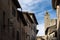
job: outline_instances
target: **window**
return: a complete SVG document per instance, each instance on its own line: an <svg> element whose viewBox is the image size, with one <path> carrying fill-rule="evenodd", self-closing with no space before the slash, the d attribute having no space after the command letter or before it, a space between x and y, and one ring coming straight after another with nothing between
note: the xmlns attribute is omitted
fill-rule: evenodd
<svg viewBox="0 0 60 40"><path fill-rule="evenodd" d="M15 18L16 15L16 12L14 8L12 6L12 14Z"/></svg>
<svg viewBox="0 0 60 40"><path fill-rule="evenodd" d="M19 32L17 30L17 33L16 40L19 40Z"/></svg>
<svg viewBox="0 0 60 40"><path fill-rule="evenodd" d="M60 28L60 20L59 22L59 30Z"/></svg>
<svg viewBox="0 0 60 40"><path fill-rule="evenodd" d="M13 21L10 20L12 19L8 19L8 25L12 27L13 25Z"/></svg>
<svg viewBox="0 0 60 40"><path fill-rule="evenodd" d="M17 19L19 22L19 13L17 13Z"/></svg>
<svg viewBox="0 0 60 40"><path fill-rule="evenodd" d="M5 12L3 12L3 28L5 31Z"/></svg>
<svg viewBox="0 0 60 40"><path fill-rule="evenodd" d="M27 33L26 38L28 40L30 40L30 38L28 34Z"/></svg>
<svg viewBox="0 0 60 40"><path fill-rule="evenodd" d="M10 1L8 0L8 6L10 3Z"/></svg>
<svg viewBox="0 0 60 40"><path fill-rule="evenodd" d="M47 19L48 19L48 18L47 17Z"/></svg>
<svg viewBox="0 0 60 40"><path fill-rule="evenodd" d="M11 28L12 30L13 24L13 23L10 19L9 17L8 20L8 31L9 33Z"/></svg>
<svg viewBox="0 0 60 40"><path fill-rule="evenodd" d="M57 32L55 32L55 37L57 37Z"/></svg>
<svg viewBox="0 0 60 40"><path fill-rule="evenodd" d="M8 33L9 31L9 17L8 19Z"/></svg>
<svg viewBox="0 0 60 40"><path fill-rule="evenodd" d="M34 25L34 32L36 32L36 27Z"/></svg>
<svg viewBox="0 0 60 40"><path fill-rule="evenodd" d="M12 29L12 36L14 39L15 35L15 31L13 27Z"/></svg>

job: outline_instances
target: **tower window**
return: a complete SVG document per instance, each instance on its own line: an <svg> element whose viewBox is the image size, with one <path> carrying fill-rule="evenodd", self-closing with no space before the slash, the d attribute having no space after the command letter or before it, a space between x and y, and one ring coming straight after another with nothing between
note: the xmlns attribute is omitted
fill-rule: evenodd
<svg viewBox="0 0 60 40"><path fill-rule="evenodd" d="M48 19L48 18L47 17L47 19Z"/></svg>

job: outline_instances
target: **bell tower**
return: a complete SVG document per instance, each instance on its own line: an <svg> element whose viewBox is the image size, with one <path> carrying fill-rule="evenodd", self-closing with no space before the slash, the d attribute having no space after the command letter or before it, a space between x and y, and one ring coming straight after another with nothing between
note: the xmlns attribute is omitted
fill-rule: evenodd
<svg viewBox="0 0 60 40"><path fill-rule="evenodd" d="M49 28L50 23L50 16L48 12L46 10L46 13L44 17L45 21L44 19L45 23L45 31L48 26Z"/></svg>

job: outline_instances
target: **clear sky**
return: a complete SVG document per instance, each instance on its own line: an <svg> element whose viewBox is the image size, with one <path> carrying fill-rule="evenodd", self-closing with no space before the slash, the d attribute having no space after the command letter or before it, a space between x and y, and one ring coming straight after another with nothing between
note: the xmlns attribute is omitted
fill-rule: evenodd
<svg viewBox="0 0 60 40"><path fill-rule="evenodd" d="M39 31L37 35L38 36L43 36L44 34L44 16L46 11L48 11L50 15L51 20L52 18L56 18L56 12L57 11L53 10L51 2L51 0L18 0L24 12L25 11L31 12L35 13L36 18L39 24L38 23L37 28Z"/></svg>

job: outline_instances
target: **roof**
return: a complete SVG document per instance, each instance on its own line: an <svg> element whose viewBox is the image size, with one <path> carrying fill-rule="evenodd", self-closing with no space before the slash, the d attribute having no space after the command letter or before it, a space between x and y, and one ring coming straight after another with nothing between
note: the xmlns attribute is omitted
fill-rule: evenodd
<svg viewBox="0 0 60 40"><path fill-rule="evenodd" d="M18 13L19 18L23 21L22 22L24 25L25 27L27 25L26 21L21 11L17 11Z"/></svg>
<svg viewBox="0 0 60 40"><path fill-rule="evenodd" d="M56 6L60 4L60 0L52 0L52 5L53 9L56 9Z"/></svg>
<svg viewBox="0 0 60 40"><path fill-rule="evenodd" d="M46 35L49 31L50 33L56 31L57 25L53 25L53 26L48 27L45 32ZM49 30L50 28L50 32ZM52 29L53 29L53 30L52 31Z"/></svg>
<svg viewBox="0 0 60 40"><path fill-rule="evenodd" d="M48 29L51 27L48 27L45 31L45 35L47 35Z"/></svg>
<svg viewBox="0 0 60 40"><path fill-rule="evenodd" d="M25 14L28 18L31 23L33 23L32 19L30 18L32 17L30 17L28 12L23 12L23 14Z"/></svg>
<svg viewBox="0 0 60 40"><path fill-rule="evenodd" d="M34 14L35 13L29 13L29 15L32 15L34 20L36 24L38 24L37 20Z"/></svg>
<svg viewBox="0 0 60 40"><path fill-rule="evenodd" d="M21 8L20 4L19 4L18 0L12 0L12 1L16 6L17 8Z"/></svg>

